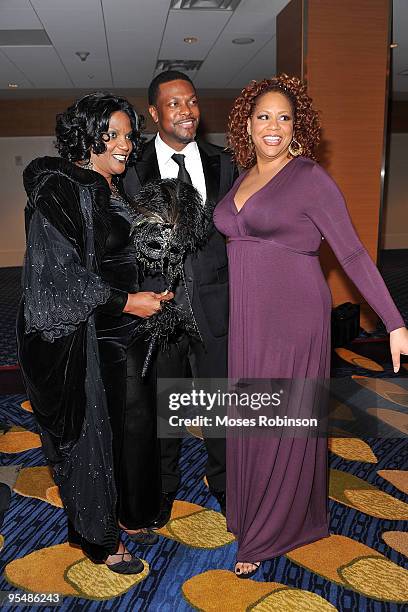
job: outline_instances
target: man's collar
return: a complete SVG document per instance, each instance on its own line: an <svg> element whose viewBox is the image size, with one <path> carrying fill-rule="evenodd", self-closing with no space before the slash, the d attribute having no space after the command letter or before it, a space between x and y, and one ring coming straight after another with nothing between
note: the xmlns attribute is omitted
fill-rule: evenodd
<svg viewBox="0 0 408 612"><path fill-rule="evenodd" d="M166 162L171 158L173 154L182 154L187 156L199 154L198 147L196 141L193 141L187 144L181 151L177 151L173 149L162 140L158 132L155 139L155 143L156 151L158 156L160 155L161 159Z"/></svg>

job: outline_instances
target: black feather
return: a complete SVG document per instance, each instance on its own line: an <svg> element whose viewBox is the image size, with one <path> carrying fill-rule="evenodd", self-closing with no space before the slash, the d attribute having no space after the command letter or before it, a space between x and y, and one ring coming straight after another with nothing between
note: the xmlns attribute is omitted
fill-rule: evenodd
<svg viewBox="0 0 408 612"><path fill-rule="evenodd" d="M148 183L140 191L134 201L135 213L133 217L133 238L139 262L143 265L146 274L161 271L166 286L170 291L180 282L184 282L183 265L186 255L196 252L206 241L210 224L210 217L200 195L193 186L175 179L164 179ZM173 302L163 302L161 312L143 321L137 331L147 336L150 341L143 369L142 376L146 374L156 349L166 350L170 339L181 332L194 336L200 336L192 313L187 312Z"/></svg>

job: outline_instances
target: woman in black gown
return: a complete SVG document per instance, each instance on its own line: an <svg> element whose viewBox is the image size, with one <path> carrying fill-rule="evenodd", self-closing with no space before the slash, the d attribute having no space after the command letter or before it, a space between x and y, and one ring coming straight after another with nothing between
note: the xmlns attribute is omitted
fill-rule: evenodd
<svg viewBox="0 0 408 612"><path fill-rule="evenodd" d="M24 171L24 183L28 197L26 212L27 249L23 273L23 296L19 312L17 329L20 363L29 397L40 428L44 451L53 471L68 518L68 537L71 544L80 544L87 555L118 573L138 573L144 570L142 562L129 554L120 539L119 523L133 538L144 544L154 543L155 535L143 529L159 512L160 490L159 459L155 430L154 387L150 379L142 383L139 373L144 360L147 343L136 336L140 320L158 312L161 302L173 296L138 291L138 270L129 238L131 217L127 204L115 190L113 178L122 173L135 151L138 134L135 113L127 101L109 94L95 93L82 98L57 118L57 148L62 158L41 158L33 161ZM140 397L145 400L139 404L151 409L149 413L138 410Z"/></svg>

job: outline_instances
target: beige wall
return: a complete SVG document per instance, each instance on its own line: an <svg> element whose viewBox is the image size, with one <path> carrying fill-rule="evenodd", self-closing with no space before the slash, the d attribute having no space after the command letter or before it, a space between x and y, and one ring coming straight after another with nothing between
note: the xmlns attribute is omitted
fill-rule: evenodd
<svg viewBox="0 0 408 612"><path fill-rule="evenodd" d="M2 173L2 187L0 191L0 267L15 266L21 265L23 258L25 246L24 225L24 210L26 197L22 182L22 172L25 166L35 157L46 155L55 155L55 149L53 145L54 138L43 136L34 138L0 138L0 166ZM16 157L21 159L17 161L22 165L16 165Z"/></svg>
<svg viewBox="0 0 408 612"><path fill-rule="evenodd" d="M389 54L389 24L391 5L390 0L292 0L277 17L277 42L281 49L277 64L278 72L289 72L297 66L306 82L315 107L321 112L323 128L321 145L318 152L318 159L338 184L344 195L356 230L372 258L376 261L377 255L381 194L381 171L383 155L387 81ZM320 260L331 291L334 306L347 301L362 303L362 325L369 328L375 325L376 316L368 307L341 267L328 245L324 243L320 252ZM302 28L293 27L294 15L302 22ZM294 63L293 48L298 50L298 61Z"/></svg>
<svg viewBox="0 0 408 612"><path fill-rule="evenodd" d="M387 190L383 214L382 247L386 249L408 249L408 157L407 153L408 149L408 133L392 133L390 139L389 158L388 163Z"/></svg>
<svg viewBox="0 0 408 612"><path fill-rule="evenodd" d="M67 98L51 98L47 99L37 98L39 99L5 100L0 100L0 136L52 136L54 132L56 115L62 112L73 103L73 99ZM200 96L201 121L203 129L208 133L217 133L225 131L228 117L234 95L225 98ZM129 101L133 104L137 111L143 114L146 120L146 130L154 131L155 127L148 112L147 103L145 98L128 96Z"/></svg>

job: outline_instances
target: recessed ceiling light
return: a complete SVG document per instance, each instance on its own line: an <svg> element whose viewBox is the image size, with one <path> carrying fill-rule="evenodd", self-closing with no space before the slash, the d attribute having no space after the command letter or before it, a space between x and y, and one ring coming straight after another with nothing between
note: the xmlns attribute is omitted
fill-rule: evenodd
<svg viewBox="0 0 408 612"><path fill-rule="evenodd" d="M200 68L204 60L178 60L158 59L156 66L156 71L179 70L183 72L190 71L198 71Z"/></svg>
<svg viewBox="0 0 408 612"><path fill-rule="evenodd" d="M10 83L9 82L8 87L14 89L19 87L19 85L15 83Z"/></svg>
<svg viewBox="0 0 408 612"><path fill-rule="evenodd" d="M90 52L84 51L78 51L74 54L77 55L81 61L81 62L85 62L90 54Z"/></svg>
<svg viewBox="0 0 408 612"><path fill-rule="evenodd" d="M396 48L398 47L398 43L394 42L390 44L390 48Z"/></svg>
<svg viewBox="0 0 408 612"><path fill-rule="evenodd" d="M193 44L198 42L198 38L193 36L188 36L183 39L185 43L189 44Z"/></svg>
<svg viewBox="0 0 408 612"><path fill-rule="evenodd" d="M232 40L233 45L234 44L241 45L252 44L255 40L254 38L248 37L239 37L241 38L236 38Z"/></svg>
<svg viewBox="0 0 408 612"><path fill-rule="evenodd" d="M241 0L171 0L170 8L173 10L221 10L234 11L237 7Z"/></svg>

